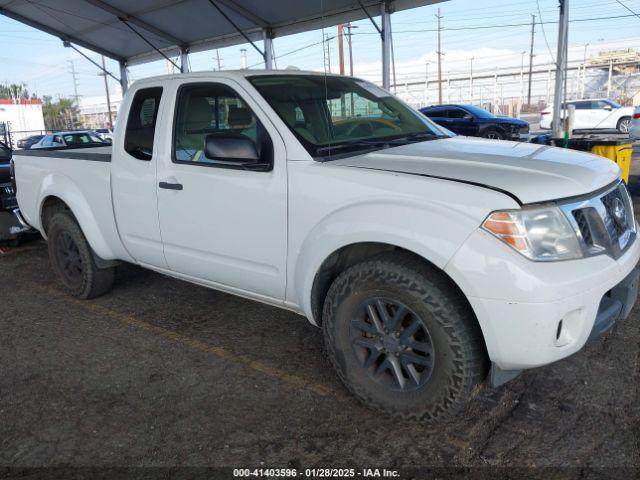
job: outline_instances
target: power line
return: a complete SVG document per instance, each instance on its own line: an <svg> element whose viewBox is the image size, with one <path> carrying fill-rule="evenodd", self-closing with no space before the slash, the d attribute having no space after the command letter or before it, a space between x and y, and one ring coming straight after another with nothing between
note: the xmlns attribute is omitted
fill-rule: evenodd
<svg viewBox="0 0 640 480"><path fill-rule="evenodd" d="M630 9L627 5L623 4L620 0L615 0L615 1L627 10L637 17L640 18L640 15L634 11Z"/></svg>

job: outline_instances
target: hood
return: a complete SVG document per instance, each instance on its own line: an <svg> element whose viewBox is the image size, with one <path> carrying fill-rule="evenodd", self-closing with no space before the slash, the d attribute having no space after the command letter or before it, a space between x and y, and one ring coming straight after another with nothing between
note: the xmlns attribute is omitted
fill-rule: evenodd
<svg viewBox="0 0 640 480"><path fill-rule="evenodd" d="M510 117L496 117L494 118L486 118L488 119L481 118L477 119L477 122L482 123L504 124L513 125L520 127L525 127L530 124L526 121Z"/></svg>
<svg viewBox="0 0 640 480"><path fill-rule="evenodd" d="M523 204L540 202L587 194L607 185L619 178L619 168L614 162L588 153L535 144L457 137L403 145L352 157L329 161L330 164L444 178L482 186L507 193Z"/></svg>

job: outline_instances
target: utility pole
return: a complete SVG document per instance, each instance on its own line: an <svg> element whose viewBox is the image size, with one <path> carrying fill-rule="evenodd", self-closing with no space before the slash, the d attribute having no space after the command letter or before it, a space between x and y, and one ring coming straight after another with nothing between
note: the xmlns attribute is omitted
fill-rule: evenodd
<svg viewBox="0 0 640 480"><path fill-rule="evenodd" d="M441 46L441 20L442 18L439 7L436 16L438 20L438 26L437 30L438 34L437 41L437 51L436 51L438 59L438 100L439 104L442 104L442 72L441 59L442 55Z"/></svg>
<svg viewBox="0 0 640 480"><path fill-rule="evenodd" d="M569 10L569 0L559 0L560 13L559 16L559 25L556 62L556 73L554 91L553 116L553 138L561 138L563 129L562 126L561 111L563 92L563 85L566 67L567 45L568 18Z"/></svg>
<svg viewBox="0 0 640 480"><path fill-rule="evenodd" d="M353 28L357 28L356 26L352 26L349 22L347 25L347 42L349 53L349 58L350 76L353 76L353 64L352 43L352 36L351 29Z"/></svg>
<svg viewBox="0 0 640 480"><path fill-rule="evenodd" d="M526 51L522 51L524 52L521 52L521 62L520 83L520 93L519 102L518 119L522 108L522 105L524 101L524 56L526 55Z"/></svg>
<svg viewBox="0 0 640 480"><path fill-rule="evenodd" d="M111 130L113 128L112 115L109 90L107 77L105 65L105 60L104 55L101 55L102 67L103 72L100 75L104 76L104 81L106 97L107 102L108 114L108 126Z"/></svg>
<svg viewBox="0 0 640 480"><path fill-rule="evenodd" d="M351 23L347 23L347 42L349 53L349 68L350 76L353 77L353 63L352 42L352 36L351 29L356 27L352 27ZM350 112L351 116L354 116L354 102L353 91L350 94Z"/></svg>
<svg viewBox="0 0 640 480"><path fill-rule="evenodd" d="M343 34L343 24L338 24L337 28L338 30L338 47L339 67L339 71L340 75L344 75L345 71L344 64L344 57Z"/></svg>
<svg viewBox="0 0 640 480"><path fill-rule="evenodd" d="M73 79L74 95L75 104L76 108L79 108L79 102L78 87L77 74L76 74L74 62L71 60L67 61L70 65L70 71L69 71L71 74ZM76 125L75 119L71 119L71 122L74 129Z"/></svg>
<svg viewBox="0 0 640 480"><path fill-rule="evenodd" d="M217 70L220 71L221 69L221 60L220 56L219 51L220 50L216 49L216 56Z"/></svg>
<svg viewBox="0 0 640 480"><path fill-rule="evenodd" d="M69 72L71 73L73 79L74 93L74 99L77 107L78 106L79 106L78 83L77 78L77 74L75 70L75 68L74 61L70 60L68 60L69 65L70 63L70 68Z"/></svg>
<svg viewBox="0 0 640 480"><path fill-rule="evenodd" d="M535 26L536 22L536 16L532 15L531 37L531 41L529 59L529 67L528 84L527 105L531 105L531 100L532 78L532 74L534 51Z"/></svg>
<svg viewBox="0 0 640 480"><path fill-rule="evenodd" d="M338 23L338 28L337 32L338 38L338 47L339 67L339 71L340 75L344 75L345 71L344 64L344 57L343 34L343 25ZM346 118L346 111L345 96L341 95L341 114L342 118Z"/></svg>

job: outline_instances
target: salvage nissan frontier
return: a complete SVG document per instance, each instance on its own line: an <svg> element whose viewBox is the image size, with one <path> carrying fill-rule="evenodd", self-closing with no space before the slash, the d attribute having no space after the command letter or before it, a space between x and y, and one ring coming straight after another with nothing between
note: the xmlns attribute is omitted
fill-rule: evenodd
<svg viewBox="0 0 640 480"><path fill-rule="evenodd" d="M500 385L526 369L548 364L573 354L628 315L637 297L640 248L631 199L616 164L595 155L540 145L454 136L376 85L353 77L291 71L203 72L143 79L129 87L120 110L112 147L15 151L14 172L20 220L40 231L47 240L51 265L66 293L87 300L110 289L118 261L133 263L177 278L298 312L323 329L327 353L341 380L363 403L400 418L436 422L452 417L483 384Z"/></svg>

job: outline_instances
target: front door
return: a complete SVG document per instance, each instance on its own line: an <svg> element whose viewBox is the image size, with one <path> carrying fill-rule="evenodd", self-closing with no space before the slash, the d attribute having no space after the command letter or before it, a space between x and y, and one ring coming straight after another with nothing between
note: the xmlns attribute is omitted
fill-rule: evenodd
<svg viewBox="0 0 640 480"><path fill-rule="evenodd" d="M286 271L287 227L286 155L283 142L263 111L253 103L240 86L230 81L213 83L182 83L176 88L173 137L164 154L158 177L158 206L165 256L171 270L194 278L277 299L284 299ZM260 158L252 166L209 156L205 152L205 139L230 134L251 142Z"/></svg>

